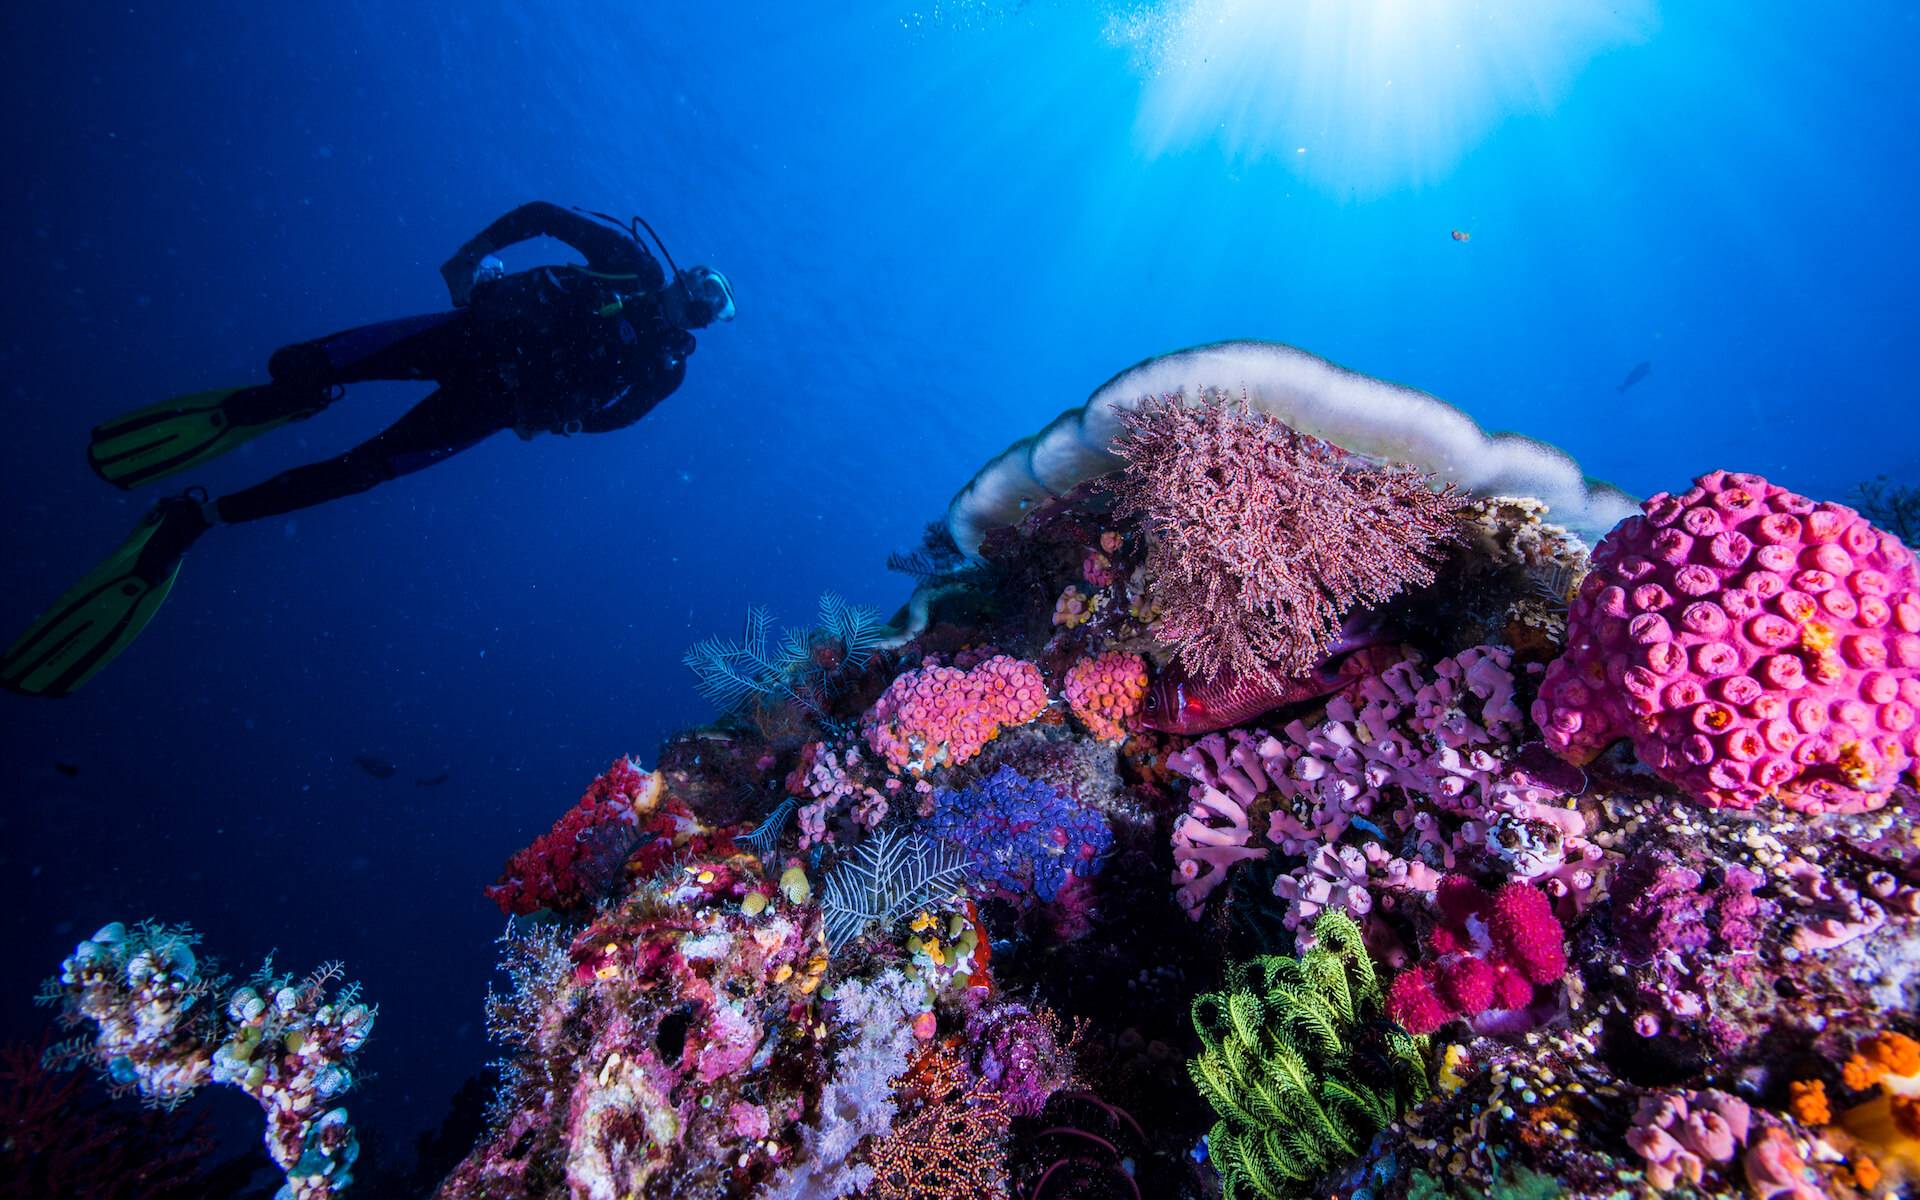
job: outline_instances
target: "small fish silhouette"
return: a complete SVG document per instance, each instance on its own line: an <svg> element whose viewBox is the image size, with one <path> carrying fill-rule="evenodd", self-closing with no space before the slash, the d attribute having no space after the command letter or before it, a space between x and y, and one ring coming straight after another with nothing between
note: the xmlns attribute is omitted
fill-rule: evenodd
<svg viewBox="0 0 1920 1200"><path fill-rule="evenodd" d="M371 755L359 755L352 761L374 779L383 780L390 778L397 773L398 767L391 762Z"/></svg>
<svg viewBox="0 0 1920 1200"><path fill-rule="evenodd" d="M450 771L444 771L435 775L424 777L415 777L415 785L419 787L435 787L446 783L450 778Z"/></svg>
<svg viewBox="0 0 1920 1200"><path fill-rule="evenodd" d="M1471 235L1468 231L1456 229L1451 232L1451 239L1463 243L1470 241Z"/></svg>
<svg viewBox="0 0 1920 1200"><path fill-rule="evenodd" d="M1640 362L1630 369L1626 376L1616 389L1617 393L1623 393L1646 378L1650 373L1652 368L1650 362Z"/></svg>

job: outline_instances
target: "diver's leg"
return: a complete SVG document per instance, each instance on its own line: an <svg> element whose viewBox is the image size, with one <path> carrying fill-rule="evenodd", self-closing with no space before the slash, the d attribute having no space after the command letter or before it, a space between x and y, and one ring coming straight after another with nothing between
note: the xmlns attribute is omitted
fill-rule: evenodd
<svg viewBox="0 0 1920 1200"><path fill-rule="evenodd" d="M221 523L235 523L275 516L364 491L380 483L422 469L466 449L508 425L498 410L470 393L440 389L427 396L386 430L334 459L291 469L258 485L220 498L211 507Z"/></svg>
<svg viewBox="0 0 1920 1200"><path fill-rule="evenodd" d="M353 328L316 339L280 348L269 360L269 372L276 382L290 386L327 387L372 380L444 379L458 368L465 356L471 318L462 310L393 319Z"/></svg>

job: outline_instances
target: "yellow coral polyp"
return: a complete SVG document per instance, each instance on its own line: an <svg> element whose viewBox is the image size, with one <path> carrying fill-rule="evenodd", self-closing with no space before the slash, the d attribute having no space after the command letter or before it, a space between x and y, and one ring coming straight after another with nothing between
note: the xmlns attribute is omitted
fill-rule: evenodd
<svg viewBox="0 0 1920 1200"><path fill-rule="evenodd" d="M1810 621L1801 630L1800 645L1803 650L1813 655L1824 655L1833 649L1836 639L1835 631L1829 626L1819 621Z"/></svg>
<svg viewBox="0 0 1920 1200"><path fill-rule="evenodd" d="M810 883L803 868L796 865L785 869L779 879L779 886L782 893L791 904L803 904L810 898L811 890Z"/></svg>
<svg viewBox="0 0 1920 1200"><path fill-rule="evenodd" d="M1872 785L1876 776L1875 760L1866 745L1857 741L1844 743L1835 762L1835 768L1848 785L1857 789L1866 789Z"/></svg>

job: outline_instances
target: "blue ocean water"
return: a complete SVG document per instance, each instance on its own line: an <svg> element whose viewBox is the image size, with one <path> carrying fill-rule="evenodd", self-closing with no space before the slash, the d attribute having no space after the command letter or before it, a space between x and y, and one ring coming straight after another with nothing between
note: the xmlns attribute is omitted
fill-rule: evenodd
<svg viewBox="0 0 1920 1200"><path fill-rule="evenodd" d="M529 198L647 216L681 262L711 261L733 278L740 319L702 335L683 388L639 425L611 436L493 440L431 471L329 506L212 534L193 551L167 608L133 649L75 697L51 703L0 694L0 925L7 945L0 1008L9 1037L37 1038L47 1019L30 995L76 941L108 918L192 920L234 965L276 948L288 968L341 956L383 1008L355 1118L393 1160L490 1056L480 1012L500 918L478 890L608 762L710 715L678 659L693 640L733 632L750 602L802 621L823 589L891 612L909 583L884 569L980 463L1139 358L1224 337L1276 339L1449 399L1483 423L1562 444L1592 473L1640 495L1728 466L1834 498L1874 475L1920 479L1911 366L1920 250L1911 213L1920 135L1907 74L1920 19L1904 4L1383 4L1357 27L1317 3L728 5L205 3L10 7L0 20L11 281L0 293L7 637L122 537L153 497L114 493L86 470L86 430L109 415L175 393L256 380L275 346L372 320L444 307L438 263L491 218ZM344 448L393 420L424 388L385 383L207 467L196 480L219 494ZM354 765L365 754L399 766L383 781ZM508 255L515 268L563 251L548 244Z"/></svg>

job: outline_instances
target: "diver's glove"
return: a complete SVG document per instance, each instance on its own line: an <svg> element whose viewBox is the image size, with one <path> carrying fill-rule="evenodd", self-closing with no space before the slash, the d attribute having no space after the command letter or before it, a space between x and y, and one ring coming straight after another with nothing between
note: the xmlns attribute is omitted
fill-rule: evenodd
<svg viewBox="0 0 1920 1200"><path fill-rule="evenodd" d="M483 239L477 238L465 245L441 267L440 271L447 285L452 304L456 307L465 307L471 298L472 291L477 284L503 276L505 272L504 264L490 253L495 248Z"/></svg>

